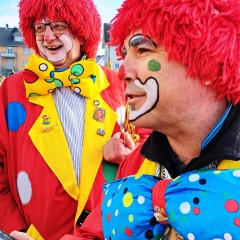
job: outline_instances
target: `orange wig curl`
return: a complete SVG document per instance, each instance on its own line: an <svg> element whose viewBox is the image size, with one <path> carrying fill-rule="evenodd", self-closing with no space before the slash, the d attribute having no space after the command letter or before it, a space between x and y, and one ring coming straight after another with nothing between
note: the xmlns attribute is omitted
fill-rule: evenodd
<svg viewBox="0 0 240 240"><path fill-rule="evenodd" d="M40 54L36 44L35 36L33 30L29 27L37 20L42 19L46 16L53 20L63 20L67 22L73 32L74 36L80 37L84 39L84 43L81 50L85 52L89 58L93 58L96 56L97 50L101 37L101 19L95 5L92 0L26 0L20 0L19 5L19 17L20 19L19 26L22 32L26 45L30 48L35 50L36 54Z"/></svg>
<svg viewBox="0 0 240 240"><path fill-rule="evenodd" d="M173 59L182 63L187 69L187 75L200 79L202 84L210 81L213 90L218 92L219 99L225 97L236 104L240 101L240 5L240 1L236 0L157 0L125 0L118 12L111 22L112 26L110 33L110 44L118 46L116 50L118 56L122 57L121 50L123 46L124 39L130 34L140 28L145 36L147 35L164 46L169 55L169 59Z"/></svg>

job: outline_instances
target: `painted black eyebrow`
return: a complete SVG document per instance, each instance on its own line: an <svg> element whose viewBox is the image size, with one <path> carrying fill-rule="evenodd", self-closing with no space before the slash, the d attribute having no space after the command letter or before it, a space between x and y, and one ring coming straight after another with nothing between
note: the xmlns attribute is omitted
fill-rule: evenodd
<svg viewBox="0 0 240 240"><path fill-rule="evenodd" d="M137 47L137 46L142 44L146 44L150 46L154 45L155 48L157 48L157 44L153 41L151 39L149 36L144 36L141 34L137 34L133 36L129 39L128 45L129 43L129 47Z"/></svg>

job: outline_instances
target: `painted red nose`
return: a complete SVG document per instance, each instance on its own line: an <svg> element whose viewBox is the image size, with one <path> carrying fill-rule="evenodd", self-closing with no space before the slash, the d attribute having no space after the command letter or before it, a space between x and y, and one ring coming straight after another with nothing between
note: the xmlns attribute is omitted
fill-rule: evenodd
<svg viewBox="0 0 240 240"><path fill-rule="evenodd" d="M125 69L124 65L121 65L118 71L118 75L119 79L124 80L126 75L125 70Z"/></svg>

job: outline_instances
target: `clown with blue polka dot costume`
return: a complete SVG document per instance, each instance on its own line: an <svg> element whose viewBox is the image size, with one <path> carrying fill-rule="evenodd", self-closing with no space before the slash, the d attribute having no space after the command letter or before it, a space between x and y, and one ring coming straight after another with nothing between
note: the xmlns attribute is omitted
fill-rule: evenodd
<svg viewBox="0 0 240 240"><path fill-rule="evenodd" d="M0 88L0 229L9 234L13 232L15 240L20 234L27 235L35 240L55 240L72 233L81 226L89 214L100 202L102 187L104 183L115 179L119 162L136 147L135 142L126 131L122 134L127 136L132 148L127 151L125 147L118 150L123 157L117 161L105 161L102 150L104 145L113 135L121 133L125 121L126 99L124 95L126 84L118 79L117 72L112 69L99 65L96 61L96 56L99 43L101 39L101 19L93 0L19 0L19 29L25 44L30 50L31 55L23 57L29 61L20 69L14 69L15 73L5 79ZM14 67L17 60L19 67L24 60L14 57ZM12 48L15 56L19 50L18 44ZM151 132L143 130L144 139ZM18 29L8 29L14 34ZM1 72L5 66L1 65ZM6 62L3 58L2 64Z"/></svg>
<svg viewBox="0 0 240 240"><path fill-rule="evenodd" d="M129 119L130 123L137 127L144 127L154 130L143 145L124 160L119 167L116 182L104 186L104 199L102 207L93 211L78 232L81 237L90 236L95 239L118 240L130 239L197 240L240 240L239 204L240 134L240 1L230 0L124 0L116 15L111 22L110 45L116 46L116 55L123 60L118 72L119 78L127 83L125 94L128 98L128 104L130 108ZM111 154L117 146L111 144L108 150Z"/></svg>
<svg viewBox="0 0 240 240"><path fill-rule="evenodd" d="M240 192L238 191L240 180L240 170L199 170L183 174L172 180L160 180L154 176L142 174L134 175L105 184L103 189L102 218L103 231L105 239L117 240L128 239L139 239L143 240L154 239L158 240L163 238L167 228L170 226L186 240L199 240L197 239L215 240L219 239L230 240L238 239L240 235ZM216 175L218 180L216 182Z"/></svg>

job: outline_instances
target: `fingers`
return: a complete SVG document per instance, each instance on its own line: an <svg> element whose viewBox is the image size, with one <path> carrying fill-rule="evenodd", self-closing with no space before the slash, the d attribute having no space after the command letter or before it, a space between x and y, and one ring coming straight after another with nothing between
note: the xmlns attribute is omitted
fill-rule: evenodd
<svg viewBox="0 0 240 240"><path fill-rule="evenodd" d="M17 231L12 231L10 234L10 236L17 240L33 240L30 236L25 233Z"/></svg>
<svg viewBox="0 0 240 240"><path fill-rule="evenodd" d="M121 139L120 138L116 138L112 137L105 145L103 148L103 151L104 159L110 162L116 163L118 164L120 163L122 159L122 155L125 149L124 145L123 144Z"/></svg>
<svg viewBox="0 0 240 240"><path fill-rule="evenodd" d="M124 142L125 146L131 150L135 149L136 145L135 147L135 143L128 132L125 132L124 135Z"/></svg>
<svg viewBox="0 0 240 240"><path fill-rule="evenodd" d="M121 138L121 134L123 133L120 132L115 133L112 137L113 138Z"/></svg>
<svg viewBox="0 0 240 240"><path fill-rule="evenodd" d="M118 132L110 139L107 142L103 148L103 151L104 159L109 162L120 164L127 156L129 154L134 150L136 146L129 133L127 132L124 133Z"/></svg>

